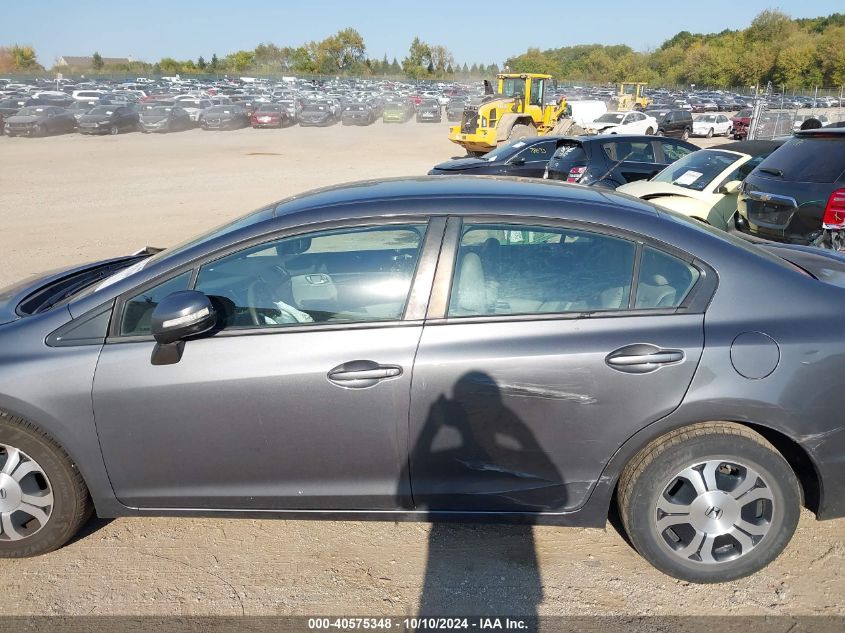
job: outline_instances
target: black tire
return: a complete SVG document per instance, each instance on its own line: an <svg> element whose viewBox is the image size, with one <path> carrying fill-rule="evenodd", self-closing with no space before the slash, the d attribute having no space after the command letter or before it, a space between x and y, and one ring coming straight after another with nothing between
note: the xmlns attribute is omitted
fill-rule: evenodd
<svg viewBox="0 0 845 633"><path fill-rule="evenodd" d="M772 562L785 548L795 531L800 513L801 491L794 472L779 452L758 433L734 423L714 422L693 425L671 432L651 442L632 459L619 479L618 504L623 525L636 550L657 569L673 577L696 583L726 582L753 574ZM713 483L718 476L720 484L714 488L708 487L702 474L698 482L707 495L713 494L719 505L709 503L712 497L696 497L690 504L689 516L704 522L725 520L735 528L742 518L765 527L762 536L754 537L745 532L741 535L748 543L749 550L731 537L715 536L709 550L713 560L708 563L700 559L706 543L702 540L695 551L695 537L690 537L691 555L676 553L687 544L680 536L684 527L693 530L691 525L676 524L661 530L656 523L668 516L657 509L657 503L666 504L668 491L678 489L679 476L684 470L708 461L719 466L713 473ZM743 488L750 472L760 475L747 484L756 486L737 496L761 489L772 501L753 501L735 504L740 513L735 521L729 516L736 511L730 507L730 490ZM733 475L739 483L724 493L722 483L730 484ZM745 513L749 508L761 516L752 518ZM736 464L741 466L735 472L730 466Z"/></svg>
<svg viewBox="0 0 845 633"><path fill-rule="evenodd" d="M49 482L53 497L53 503L49 517L45 524L30 536L19 540L0 540L0 558L20 558L40 555L59 548L72 538L92 514L93 506L86 486L79 471L59 445L26 420L0 411L0 444L16 448L38 464ZM7 454L5 450L2 458L5 463Z"/></svg>
<svg viewBox="0 0 845 633"><path fill-rule="evenodd" d="M116 125L112 125L109 129L109 134L112 135L118 135L120 131L118 126Z"/></svg>
<svg viewBox="0 0 845 633"><path fill-rule="evenodd" d="M649 127L646 131L646 135L653 135L654 133L654 132L653 128Z"/></svg>
<svg viewBox="0 0 845 633"><path fill-rule="evenodd" d="M682 140L688 140L690 136L690 132L689 128L685 128L682 135Z"/></svg>
<svg viewBox="0 0 845 633"><path fill-rule="evenodd" d="M521 123L517 123L512 128L508 140L517 140L537 136L537 130L533 126Z"/></svg>
<svg viewBox="0 0 845 633"><path fill-rule="evenodd" d="M714 133L714 132L713 128L710 128L707 133L706 136L708 139L713 137Z"/></svg>

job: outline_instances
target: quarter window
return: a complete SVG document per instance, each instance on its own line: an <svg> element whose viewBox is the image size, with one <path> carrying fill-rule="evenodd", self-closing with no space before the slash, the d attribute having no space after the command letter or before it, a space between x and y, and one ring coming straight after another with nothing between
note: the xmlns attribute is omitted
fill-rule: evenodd
<svg viewBox="0 0 845 633"><path fill-rule="evenodd" d="M628 309L636 247L630 241L587 231L530 226L504 225L468 225L461 239L453 282L448 313L450 317L544 313L558 313Z"/></svg>
<svg viewBox="0 0 845 633"><path fill-rule="evenodd" d="M209 295L216 304L224 328L259 328L342 322L362 322L394 320L402 318L425 232L425 225L402 225L398 226L346 229L284 239L250 248L207 264L200 269L195 289Z"/></svg>
<svg viewBox="0 0 845 633"><path fill-rule="evenodd" d="M701 274L694 267L675 257L649 247L644 247L641 260L637 288L635 307L641 309L675 308L681 304Z"/></svg>

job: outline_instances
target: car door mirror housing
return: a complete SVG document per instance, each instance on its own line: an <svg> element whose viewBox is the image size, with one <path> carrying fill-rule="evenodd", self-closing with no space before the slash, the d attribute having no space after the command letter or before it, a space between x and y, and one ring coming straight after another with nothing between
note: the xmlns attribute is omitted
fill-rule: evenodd
<svg viewBox="0 0 845 633"><path fill-rule="evenodd" d="M167 345L181 341L191 336L204 333L212 329L216 323L216 313L209 297L198 291L188 290L173 293L165 297L155 308L151 317L151 332L157 342L161 345Z"/></svg>
<svg viewBox="0 0 845 633"><path fill-rule="evenodd" d="M510 164L514 166L521 166L525 165L525 159L521 157L518 157L511 160Z"/></svg>
<svg viewBox="0 0 845 633"><path fill-rule="evenodd" d="M726 183L719 188L719 193L726 194L732 194L737 193L741 185L741 181L737 180L733 180Z"/></svg>

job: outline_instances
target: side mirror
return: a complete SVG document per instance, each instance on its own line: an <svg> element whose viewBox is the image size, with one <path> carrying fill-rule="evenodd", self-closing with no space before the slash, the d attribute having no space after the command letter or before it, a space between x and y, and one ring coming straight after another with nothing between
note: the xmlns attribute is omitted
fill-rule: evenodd
<svg viewBox="0 0 845 633"><path fill-rule="evenodd" d="M210 299L203 293L197 291L187 290L173 293L165 297L155 308L151 317L151 332L159 345L167 345L181 341L190 336L207 332L216 325L216 314Z"/></svg>
<svg viewBox="0 0 845 633"><path fill-rule="evenodd" d="M725 194L727 195L737 193L741 185L741 181L737 180L733 180L726 183L720 187L718 193Z"/></svg>
<svg viewBox="0 0 845 633"><path fill-rule="evenodd" d="M517 158L510 160L510 164L514 166L522 166L526 163L525 159L521 157L517 157Z"/></svg>

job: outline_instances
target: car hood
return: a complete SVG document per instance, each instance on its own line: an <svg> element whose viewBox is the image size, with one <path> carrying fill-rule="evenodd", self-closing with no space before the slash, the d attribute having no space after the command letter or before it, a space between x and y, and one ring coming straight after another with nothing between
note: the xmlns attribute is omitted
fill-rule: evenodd
<svg viewBox="0 0 845 633"><path fill-rule="evenodd" d="M16 115L7 117L3 120L8 123L33 123L39 121L41 117L30 115Z"/></svg>
<svg viewBox="0 0 845 633"><path fill-rule="evenodd" d="M144 123L157 123L167 119L169 115L157 115L153 116L147 115L141 115L140 121Z"/></svg>
<svg viewBox="0 0 845 633"><path fill-rule="evenodd" d="M594 121L586 126L590 129L598 130L599 131L618 127L622 124L617 123L603 122L598 122Z"/></svg>
<svg viewBox="0 0 845 633"><path fill-rule="evenodd" d="M469 170L489 165L489 162L476 157L468 157L464 158L454 159L435 165L433 169L444 171L462 171Z"/></svg>
<svg viewBox="0 0 845 633"><path fill-rule="evenodd" d="M0 324L8 323L36 310L39 306L56 300L76 284L86 281L91 283L108 276L148 256L147 254L114 258L51 271L21 281L0 290ZM19 311L18 306L26 308Z"/></svg>
<svg viewBox="0 0 845 633"><path fill-rule="evenodd" d="M845 254L830 250L801 245L780 243L756 244L767 251L807 271L819 280L841 288L845 288Z"/></svg>
<svg viewBox="0 0 845 633"><path fill-rule="evenodd" d="M661 198L672 197L680 197L692 199L702 199L707 194L668 183L643 180L629 183L623 185L615 191L623 193L639 198L647 200L652 200L659 203Z"/></svg>
<svg viewBox="0 0 845 633"><path fill-rule="evenodd" d="M79 119L80 122L106 122L111 120L111 116L107 115L99 115L83 114Z"/></svg>

